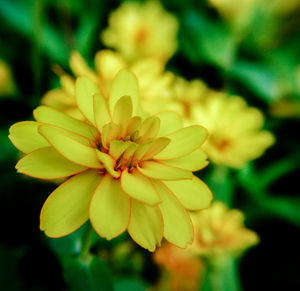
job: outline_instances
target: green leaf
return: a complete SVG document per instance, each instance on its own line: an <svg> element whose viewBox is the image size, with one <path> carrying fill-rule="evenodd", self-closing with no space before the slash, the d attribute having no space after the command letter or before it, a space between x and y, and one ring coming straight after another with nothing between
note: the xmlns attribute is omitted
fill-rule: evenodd
<svg viewBox="0 0 300 291"><path fill-rule="evenodd" d="M228 72L230 76L237 80L238 80L251 90L257 95L261 97L265 102L270 103L279 98L281 94L281 89L279 85L279 82L275 73L265 65L256 64L252 62L244 61L237 61L233 66Z"/></svg>
<svg viewBox="0 0 300 291"><path fill-rule="evenodd" d="M148 289L148 288L144 283L137 279L127 278L126 279L122 279L116 282L115 285L115 291L126 291L130 290L135 291L144 291Z"/></svg>
<svg viewBox="0 0 300 291"><path fill-rule="evenodd" d="M236 48L236 43L233 36L223 23L214 21L200 14L190 10L183 18L183 27L182 32L183 42L182 47L188 58L190 55L195 62L197 58L198 62L202 59L207 62L219 66L224 69L230 68L234 60Z"/></svg>
<svg viewBox="0 0 300 291"><path fill-rule="evenodd" d="M70 258L65 262L64 267L64 277L69 286L71 291L113 291L113 282L112 275L107 265L104 261L99 258L95 256L90 255L84 258Z"/></svg>

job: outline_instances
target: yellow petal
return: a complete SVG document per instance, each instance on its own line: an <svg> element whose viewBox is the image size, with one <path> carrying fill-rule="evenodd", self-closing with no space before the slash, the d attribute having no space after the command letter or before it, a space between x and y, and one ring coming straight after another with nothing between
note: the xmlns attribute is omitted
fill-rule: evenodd
<svg viewBox="0 0 300 291"><path fill-rule="evenodd" d="M70 131L74 132L87 138L93 140L97 137L98 133L95 127L91 126L86 123L69 116L55 109L45 106L40 106L34 110L34 116L37 121L50 124L55 125Z"/></svg>
<svg viewBox="0 0 300 291"><path fill-rule="evenodd" d="M25 122L20 122L15 124L10 127L9 132L10 133L9 137L12 142L16 148L17 148L24 153L29 153L40 148L48 147L50 145L49 144L42 135L40 135L38 131L38 127L40 126L40 123L31 121L23 121Z"/></svg>
<svg viewBox="0 0 300 291"><path fill-rule="evenodd" d="M160 119L160 129L158 135L159 136L164 136L169 134L182 128L183 126L182 120L178 114L174 112L170 111L163 111L155 115L156 116Z"/></svg>
<svg viewBox="0 0 300 291"><path fill-rule="evenodd" d="M138 146L134 154L133 159L136 161L140 161L145 154L148 150L152 143L151 139L150 141L147 142L143 144L138 145Z"/></svg>
<svg viewBox="0 0 300 291"><path fill-rule="evenodd" d="M75 92L75 81L72 76L67 75L63 75L61 76L60 77L60 82L62 89L66 92L68 96L74 96Z"/></svg>
<svg viewBox="0 0 300 291"><path fill-rule="evenodd" d="M170 139L165 137L161 137L154 140L151 145L148 149L143 158L145 160L150 159L154 156L161 152L170 142Z"/></svg>
<svg viewBox="0 0 300 291"><path fill-rule="evenodd" d="M83 76L87 77L96 83L98 80L98 78L94 71L91 69L89 67L85 61L79 53L74 51L74 52L71 53L70 62L70 67L75 76L79 77Z"/></svg>
<svg viewBox="0 0 300 291"><path fill-rule="evenodd" d="M91 201L90 210L90 219L93 226L96 231L100 236L110 240L124 232L127 228L129 222L130 212L130 198L125 194L121 188L119 180L113 178L109 175L105 175L97 188L93 197Z"/></svg>
<svg viewBox="0 0 300 291"><path fill-rule="evenodd" d="M175 195L186 209L193 210L198 210L208 208L211 202L212 198L212 194L210 190L205 183L198 178L194 176L193 179L187 180L166 181L162 181Z"/></svg>
<svg viewBox="0 0 300 291"><path fill-rule="evenodd" d="M100 181L101 176L95 172L97 171L89 170L71 178L58 187L47 199L41 211L40 229L45 231L46 234L51 237L59 237L64 236L78 229L88 218L88 211L91 198L96 188Z"/></svg>
<svg viewBox="0 0 300 291"><path fill-rule="evenodd" d="M101 138L102 144L106 149L110 149L109 148L110 143L118 137L119 137L121 130L121 126L120 124L108 123L103 127L102 132Z"/></svg>
<svg viewBox="0 0 300 291"><path fill-rule="evenodd" d="M201 146L205 139L207 135L206 129L201 126L197 125L194 125L180 129L177 131L166 136L171 140L170 144L162 151L157 155L155 157L156 159L160 159L164 160L173 159L184 156L192 152Z"/></svg>
<svg viewBox="0 0 300 291"><path fill-rule="evenodd" d="M96 94L101 94L101 93L98 88L91 80L86 77L81 77L77 79L75 87L75 93L77 104L79 109L86 118L93 124L95 124L94 115L93 96Z"/></svg>
<svg viewBox="0 0 300 291"><path fill-rule="evenodd" d="M191 172L187 170L165 165L161 163L153 161L145 161L147 162L143 162L139 167L138 165L138 170L144 175L151 178L155 179L164 180L169 180L188 179L192 179L193 176Z"/></svg>
<svg viewBox="0 0 300 291"><path fill-rule="evenodd" d="M40 125L39 131L58 152L66 158L75 163L84 166L92 168L104 168L100 164L98 159L96 155L96 151L95 149L84 144L74 139L69 135L65 132L59 128L48 125Z"/></svg>
<svg viewBox="0 0 300 291"><path fill-rule="evenodd" d="M120 173L114 170L116 164L115 160L109 155L99 151L99 150L96 151L98 159L102 162L105 168L109 173L109 174L115 178L119 178L120 177Z"/></svg>
<svg viewBox="0 0 300 291"><path fill-rule="evenodd" d="M138 105L139 95L138 86L138 82L136 78L133 74L126 70L121 70L117 75L114 80L111 87L110 95L109 100L109 104L110 112L113 113L115 104L117 103L120 98L126 95L131 97L132 105L132 114L136 116Z"/></svg>
<svg viewBox="0 0 300 291"><path fill-rule="evenodd" d="M176 167L182 168L191 171L197 171L203 168L208 164L207 157L207 156L201 148L197 149L191 153L185 156L170 160L166 160L162 161L165 165L166 164Z"/></svg>
<svg viewBox="0 0 300 291"><path fill-rule="evenodd" d="M87 168L73 163L66 159L58 153L55 149L49 147L36 150L32 152L24 157L17 163L16 167L18 170L18 172L34 177L44 179L56 179L70 176L81 172L87 169Z"/></svg>
<svg viewBox="0 0 300 291"><path fill-rule="evenodd" d="M163 233L163 222L161 213L158 207L151 207L139 202L135 200L132 200L131 212L130 223L129 221L128 232L133 240L144 248L145 248L152 252L154 251L157 245L160 245Z"/></svg>
<svg viewBox="0 0 300 291"><path fill-rule="evenodd" d="M162 213L164 224L164 237L170 242L174 244L179 247L184 248L193 241L194 233L193 228L190 217L188 213L181 204L176 198L160 181L154 180L153 183L156 189L161 195L162 203L158 206Z"/></svg>
<svg viewBox="0 0 300 291"><path fill-rule="evenodd" d="M119 99L117 103L115 105L113 115L113 120L116 124L120 124L122 128L122 135L124 135L126 130L128 126L128 124L132 114L132 106L131 97L129 96L123 96L123 97Z"/></svg>
<svg viewBox="0 0 300 291"><path fill-rule="evenodd" d="M132 143L133 142L127 141L127 142L115 140L110 143L109 151L109 155L110 155L116 160L118 160L120 157L127 149Z"/></svg>
<svg viewBox="0 0 300 291"><path fill-rule="evenodd" d="M141 174L136 170L135 170L131 173L130 173L126 170L125 169L122 173L121 178L121 184L122 188L124 191L126 193L134 199L150 205L155 205L159 203L160 199L150 180L146 177Z"/></svg>
<svg viewBox="0 0 300 291"><path fill-rule="evenodd" d="M101 94L96 94L93 96L94 100L94 108L95 122L96 126L101 133L103 126L111 122L111 118L109 113L107 101L103 95Z"/></svg>
<svg viewBox="0 0 300 291"><path fill-rule="evenodd" d="M122 58L116 53L110 50L102 50L96 54L95 59L95 67L98 73L107 81L111 81L116 75L120 70L126 67L126 65Z"/></svg>
<svg viewBox="0 0 300 291"><path fill-rule="evenodd" d="M160 126L160 122L159 118L155 117L149 117L143 122L139 131L140 143L143 143L151 139L156 137L159 131Z"/></svg>
<svg viewBox="0 0 300 291"><path fill-rule="evenodd" d="M128 126L127 130L127 134L130 136L131 136L140 129L141 123L142 125L142 120L140 116L136 116L132 118L131 119Z"/></svg>

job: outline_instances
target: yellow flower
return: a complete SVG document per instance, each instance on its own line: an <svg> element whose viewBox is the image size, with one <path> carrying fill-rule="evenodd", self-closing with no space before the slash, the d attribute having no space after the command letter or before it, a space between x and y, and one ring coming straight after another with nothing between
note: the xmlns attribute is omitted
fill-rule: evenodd
<svg viewBox="0 0 300 291"><path fill-rule="evenodd" d="M121 70L117 75L111 87L108 99L103 96L97 86L86 77L78 78L75 86L76 104L87 120L80 121L50 107L40 106L33 112L36 122L30 121L17 123L10 128L10 138L14 145L27 155L17 163L18 172L44 179L54 179L72 176L51 194L42 208L40 228L50 237L61 237L73 232L89 219L98 234L107 239L112 239L127 230L134 241L152 252L160 243L163 236L169 241L183 248L193 240L193 230L188 210L204 209L209 206L212 198L210 189L200 180L191 173L207 165L206 157L201 148L207 134L205 129L200 126L183 127L180 117L172 112L162 112L154 116L145 118L140 114L138 86L137 80L133 74L126 70Z"/></svg>
<svg viewBox="0 0 300 291"><path fill-rule="evenodd" d="M236 209L229 210L226 205L218 201L213 203L209 209L192 213L192 219L195 230L195 239L193 243L188 249L198 254L208 256L212 258L221 258L227 255L237 255L248 248L258 243L259 239L256 233L246 228L243 223L244 221L244 216L242 212Z"/></svg>
<svg viewBox="0 0 300 291"><path fill-rule="evenodd" d="M183 117L184 123L186 125L191 125L197 123L197 107L202 106L202 102L207 98L214 92L206 86L204 82L198 79L195 79L191 81L188 81L180 77L177 77L174 79L172 95L171 93L167 98L154 98L146 100L142 98L142 104L145 111L152 113L156 113L162 110L162 108L174 111Z"/></svg>
<svg viewBox="0 0 300 291"><path fill-rule="evenodd" d="M11 71L7 64L0 60L0 96L2 95L13 94L15 91L16 90L12 75Z"/></svg>
<svg viewBox="0 0 300 291"><path fill-rule="evenodd" d="M109 16L109 27L102 33L102 39L105 45L114 48L124 56L127 60L132 61L146 57L152 57L157 58L165 62L175 53L177 46L177 39L178 23L176 18L170 14L166 12L158 1L149 1L143 4L135 2L125 2Z"/></svg>
<svg viewBox="0 0 300 291"><path fill-rule="evenodd" d="M175 246L169 243L164 243L154 254L154 262L159 265L162 269L168 273L168 280L166 283L166 279L162 274L162 278L160 283L161 287L155 288L155 290L166 290L167 284L169 288L167 290L177 291L188 290L196 290L199 283L199 279L203 277L204 270L204 266L202 260L187 249L182 249Z"/></svg>
<svg viewBox="0 0 300 291"><path fill-rule="evenodd" d="M173 74L164 72L164 64L156 59L150 58L146 58L133 63L130 65L117 53L110 50L102 50L97 53L95 57L95 71L88 67L87 63L84 60L77 52L73 52L70 59L70 66L73 73L76 77L86 76L94 82L105 96L108 95L112 82L116 75L121 69L128 68L138 77L141 98L147 100L168 100L171 93L171 86L173 79ZM75 80L71 77L63 74L60 79L61 83L61 88L55 89L50 91L43 97L42 104L55 108L65 113L78 119L84 119L77 106L75 98Z"/></svg>
<svg viewBox="0 0 300 291"><path fill-rule="evenodd" d="M197 108L196 116L197 124L202 124L208 129L209 137L203 147L214 164L220 164L235 168L241 168L248 162L262 155L264 151L274 143L274 136L269 132L261 129L264 122L264 115L257 109L252 107L248 107L246 103L242 98L237 96L228 98L224 93L216 93L206 99L205 103Z"/></svg>

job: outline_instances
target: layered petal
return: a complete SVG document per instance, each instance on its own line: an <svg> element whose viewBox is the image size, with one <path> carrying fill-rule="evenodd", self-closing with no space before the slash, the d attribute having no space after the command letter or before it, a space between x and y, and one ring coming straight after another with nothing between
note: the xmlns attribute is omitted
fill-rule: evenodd
<svg viewBox="0 0 300 291"><path fill-rule="evenodd" d="M170 160L166 160L162 161L162 163L176 167L182 168L191 171L197 171L203 168L208 164L207 157L207 156L201 148L197 149L191 153L185 156Z"/></svg>
<svg viewBox="0 0 300 291"><path fill-rule="evenodd" d="M96 151L98 159L101 161L107 171L108 171L111 176L115 178L119 178L120 177L120 173L114 169L116 164L114 159L109 155L99 151L99 150Z"/></svg>
<svg viewBox="0 0 300 291"><path fill-rule="evenodd" d="M204 141L207 136L207 130L201 126L197 125L193 125L191 126L182 128L166 136L172 141L165 149L155 156L156 159L160 159L165 160L181 157L190 153L199 148Z"/></svg>
<svg viewBox="0 0 300 291"><path fill-rule="evenodd" d="M93 168L103 168L100 164L96 154L96 149L88 146L74 139L70 135L59 128L53 126L47 125L40 125L39 131L56 150L62 155L71 161L77 164L88 167Z"/></svg>
<svg viewBox="0 0 300 291"><path fill-rule="evenodd" d="M94 115L93 96L96 94L101 94L100 90L98 88L91 80L86 77L81 77L77 79L75 87L75 91L76 101L79 109L82 113L91 123L97 125L95 124Z"/></svg>
<svg viewBox="0 0 300 291"><path fill-rule="evenodd" d="M129 96L123 96L123 97L119 99L117 103L115 105L113 113L113 120L116 124L120 124L122 127L122 135L124 135L126 130L128 126L129 121L132 115L132 106L131 97Z"/></svg>
<svg viewBox="0 0 300 291"><path fill-rule="evenodd" d="M122 189L119 181L107 174L104 177L97 188L93 197L91 201L90 210L89 214L92 225L99 235L107 239L111 239L119 235L124 232L127 228L129 222L130 214L130 199L127 194L124 193Z"/></svg>
<svg viewBox="0 0 300 291"><path fill-rule="evenodd" d="M10 127L9 132L10 133L9 137L13 144L21 151L26 154L31 152L40 148L47 147L49 146L49 144L45 138L38 132L38 128L41 124L36 122L30 121L23 121L25 122L21 122L17 123Z"/></svg>
<svg viewBox="0 0 300 291"><path fill-rule="evenodd" d="M93 140L98 134L96 128L86 123L65 114L55 109L45 106L40 106L34 110L34 116L36 120L40 122L54 125L65 129L83 136L89 139Z"/></svg>
<svg viewBox="0 0 300 291"><path fill-rule="evenodd" d="M112 84L109 99L109 108L111 113L115 112L114 111L114 108L119 99L124 96L129 96L131 97L132 105L132 112L133 116L136 115L139 101L137 100L139 99L138 82L136 78L133 74L126 70L121 70L117 75L114 80Z"/></svg>
<svg viewBox="0 0 300 291"><path fill-rule="evenodd" d="M80 173L88 168L73 163L61 155L52 147L42 148L34 151L30 153L24 157L17 163L16 167L18 172L34 177L44 179L56 179L66 177Z"/></svg>
<svg viewBox="0 0 300 291"><path fill-rule="evenodd" d="M134 199L150 205L155 205L159 203L160 199L158 194L154 188L152 183L151 183L150 179L138 172L140 171L135 170L131 173L129 173L127 169L122 172L121 181L121 185L124 192Z"/></svg>
<svg viewBox="0 0 300 291"><path fill-rule="evenodd" d="M203 209L209 207L212 200L212 194L210 190L205 183L198 178L194 176L193 179L187 180L165 181L163 182L168 188L179 200L186 209L193 210L198 210Z"/></svg>
<svg viewBox="0 0 300 291"><path fill-rule="evenodd" d="M78 229L88 218L88 211L91 198L102 177L93 170L89 170L71 178L58 187L48 198L42 208L40 220L40 229L45 231L46 234L51 237L59 237L64 236Z"/></svg>
<svg viewBox="0 0 300 291"><path fill-rule="evenodd" d="M102 130L103 126L111 122L111 117L108 108L107 100L105 98L102 94L96 94L93 96L94 104L94 117L96 126L100 132Z"/></svg>
<svg viewBox="0 0 300 291"><path fill-rule="evenodd" d="M150 159L154 156L161 152L170 142L170 139L165 137L161 137L156 139L152 142L152 143L143 157L144 160Z"/></svg>
<svg viewBox="0 0 300 291"><path fill-rule="evenodd" d="M176 112L168 111L163 111L155 115L157 117L160 119L160 129L158 135L159 136L164 136L176 131L182 128L183 126L182 120L181 120L180 116Z"/></svg>
<svg viewBox="0 0 300 291"><path fill-rule="evenodd" d="M145 161L147 162L143 162L139 167L138 165L138 170L144 175L151 178L155 179L164 180L169 180L188 179L192 179L193 176L191 172L187 170L178 168L171 166L166 165L155 161Z"/></svg>
<svg viewBox="0 0 300 291"><path fill-rule="evenodd" d="M154 251L157 245L160 245L163 233L163 221L161 213L158 207L151 207L137 201L133 199L132 201L130 223L129 221L128 232L133 240L143 247L147 249L152 252Z"/></svg>
<svg viewBox="0 0 300 291"><path fill-rule="evenodd" d="M153 184L156 189L161 195L162 203L158 206L162 213L164 224L164 237L170 242L184 249L188 244L192 243L194 235L191 219L188 213L183 206L174 195L174 194L170 192L166 186L159 181L155 180Z"/></svg>

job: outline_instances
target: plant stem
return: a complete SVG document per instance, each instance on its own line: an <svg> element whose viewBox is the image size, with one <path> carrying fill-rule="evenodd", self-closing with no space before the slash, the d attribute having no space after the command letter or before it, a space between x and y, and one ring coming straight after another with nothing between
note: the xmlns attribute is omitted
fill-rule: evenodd
<svg viewBox="0 0 300 291"><path fill-rule="evenodd" d="M211 175L209 178L209 185L213 193L215 201L216 200L218 200L223 202L230 207L232 206L233 190L232 185L229 174L230 174L229 168L225 166L220 166L215 165Z"/></svg>
<svg viewBox="0 0 300 291"><path fill-rule="evenodd" d="M91 245L92 237L94 231L89 221L86 224L85 230L82 237L81 244L81 248L80 255L79 255L82 260L85 260L89 258L90 254L90 249Z"/></svg>

